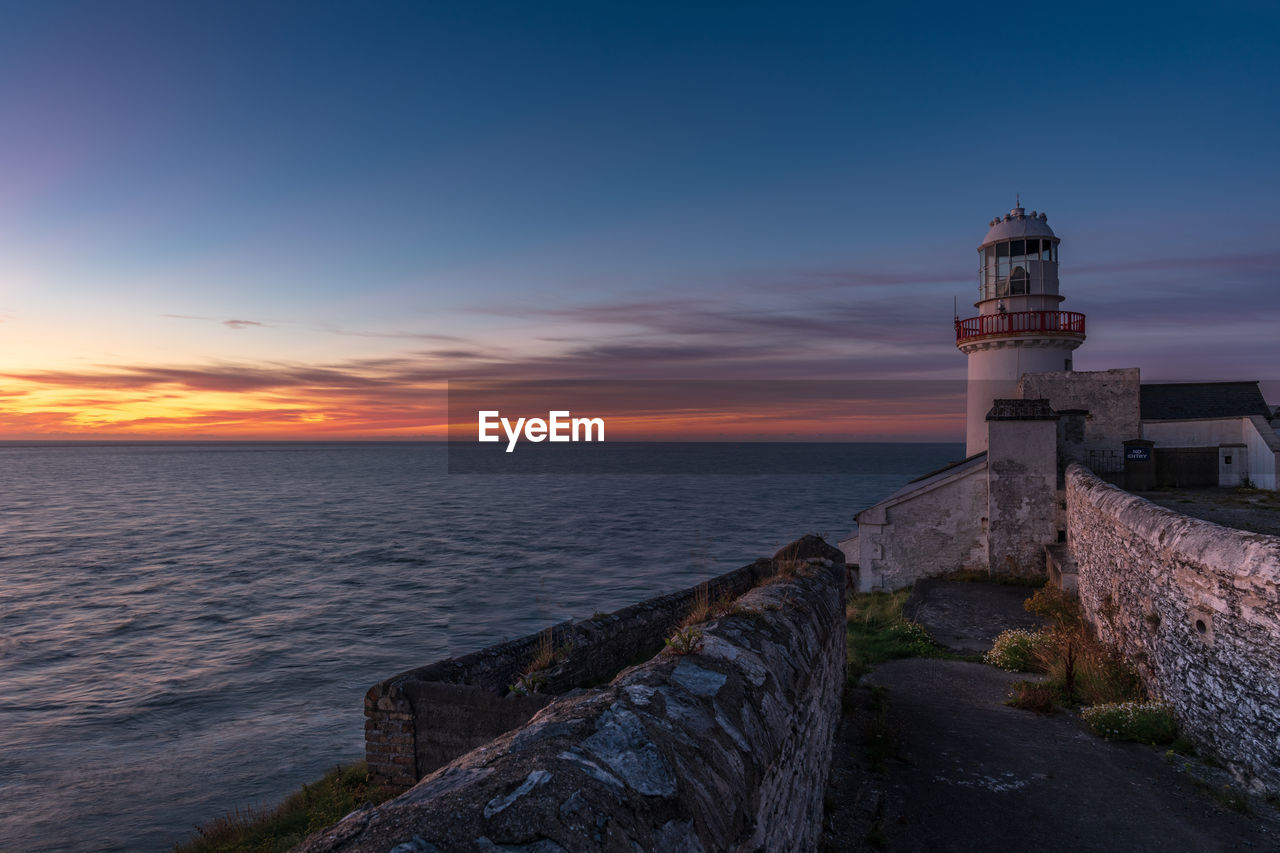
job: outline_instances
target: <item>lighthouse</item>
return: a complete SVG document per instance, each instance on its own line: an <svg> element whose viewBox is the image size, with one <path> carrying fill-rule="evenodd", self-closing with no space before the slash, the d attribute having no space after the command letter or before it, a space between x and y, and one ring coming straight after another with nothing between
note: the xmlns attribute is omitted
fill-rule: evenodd
<svg viewBox="0 0 1280 853"><path fill-rule="evenodd" d="M1072 353L1085 340L1085 315L1059 310L1064 297L1059 293L1058 250L1060 241L1047 223L1047 215L1016 206L1006 215L993 219L978 252L980 258L978 316L965 319L955 318L956 346L968 359L966 455L988 450L986 417L995 398L1015 398L1018 381L1023 374L1072 370Z"/></svg>

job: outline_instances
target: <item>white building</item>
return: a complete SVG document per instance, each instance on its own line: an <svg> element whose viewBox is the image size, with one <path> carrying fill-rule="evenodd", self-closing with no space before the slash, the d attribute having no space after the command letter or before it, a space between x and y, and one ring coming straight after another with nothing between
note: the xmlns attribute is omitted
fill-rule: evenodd
<svg viewBox="0 0 1280 853"><path fill-rule="evenodd" d="M849 561L858 564L860 590L897 589L919 578L970 569L1010 575L1043 574L1046 548L1066 540L1062 471L1075 460L1114 482L1141 477L1158 485L1254 485L1275 490L1280 466L1280 439L1272 422L1276 411L1264 401L1256 382L1141 384L1137 367L1079 373L1072 370L1072 354L1085 340L1085 315L1059 310L1058 239L1042 214L1017 208L991 222L981 246L979 315L955 322L956 345L968 358L966 459L911 481L882 501L857 513L858 535L839 543Z"/></svg>
<svg viewBox="0 0 1280 853"><path fill-rule="evenodd" d="M966 452L970 456L987 449L986 415L993 399L1014 397L1019 378L1026 373L1071 371L1073 351L1085 340L1085 315L1059 310L1064 297L1059 293L1058 254L1059 239L1047 223L1047 214L1016 207L1002 217L994 218L978 251L980 257L978 316L956 321L956 345L968 358L968 404Z"/></svg>

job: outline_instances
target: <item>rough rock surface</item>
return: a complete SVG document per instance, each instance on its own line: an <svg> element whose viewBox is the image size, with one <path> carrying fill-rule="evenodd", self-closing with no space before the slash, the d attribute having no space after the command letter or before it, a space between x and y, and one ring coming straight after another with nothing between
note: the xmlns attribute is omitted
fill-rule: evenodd
<svg viewBox="0 0 1280 853"><path fill-rule="evenodd" d="M799 561L812 559L827 560L837 564L843 564L845 560L844 553L838 548L829 544L822 538L814 534L807 534L778 550L773 557L774 561Z"/></svg>
<svg viewBox="0 0 1280 853"><path fill-rule="evenodd" d="M542 710L525 726L455 760L391 802L358 811L298 847L302 851L368 851L404 853L439 850L580 851L814 849L821 829L824 790L844 679L844 565L814 565L791 578L753 589L739 600L739 611L705 624L695 652L683 655L670 651L622 673L607 687L561 697Z"/></svg>
<svg viewBox="0 0 1280 853"><path fill-rule="evenodd" d="M693 603L703 596L710 601L737 597L773 573L772 561L763 559L681 591L656 597L581 622L572 620L515 640L486 648L460 658L443 660L408 671L374 685L365 696L366 759L373 779L397 791L407 790L433 770L525 723L555 696L608 681L627 665L652 656L663 648L663 639L687 616ZM548 640L556 651L555 662L538 674L542 682L534 695L514 695L508 692Z"/></svg>

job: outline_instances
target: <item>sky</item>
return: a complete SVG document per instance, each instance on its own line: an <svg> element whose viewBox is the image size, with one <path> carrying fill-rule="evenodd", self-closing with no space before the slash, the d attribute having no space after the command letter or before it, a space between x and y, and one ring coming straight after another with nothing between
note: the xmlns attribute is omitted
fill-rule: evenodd
<svg viewBox="0 0 1280 853"><path fill-rule="evenodd" d="M443 438L448 382L568 379L623 383L642 412L647 380L866 382L828 410L822 398L755 400L753 437L957 439L964 433L961 396L938 402L934 381L963 379L966 361L954 347L953 316L975 314L977 252L989 220L1015 205L1045 211L1059 238L1064 309L1087 313L1090 338L1076 354L1076 370L1139 366L1145 379L1276 379L1280 330L1280 8L1271 3L1162 4L197 2L0 3L0 438ZM743 413L708 396L669 436L740 435Z"/></svg>

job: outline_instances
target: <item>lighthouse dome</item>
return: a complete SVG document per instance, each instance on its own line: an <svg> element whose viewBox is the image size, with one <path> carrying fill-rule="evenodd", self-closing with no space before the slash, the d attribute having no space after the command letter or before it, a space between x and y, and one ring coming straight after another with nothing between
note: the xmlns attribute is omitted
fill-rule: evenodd
<svg viewBox="0 0 1280 853"><path fill-rule="evenodd" d="M1021 207L1015 207L1008 214L994 219L989 223L990 227L981 245L985 246L991 243L1027 237L1044 237L1055 238L1056 236L1047 223L1047 215L1033 211L1029 214Z"/></svg>

